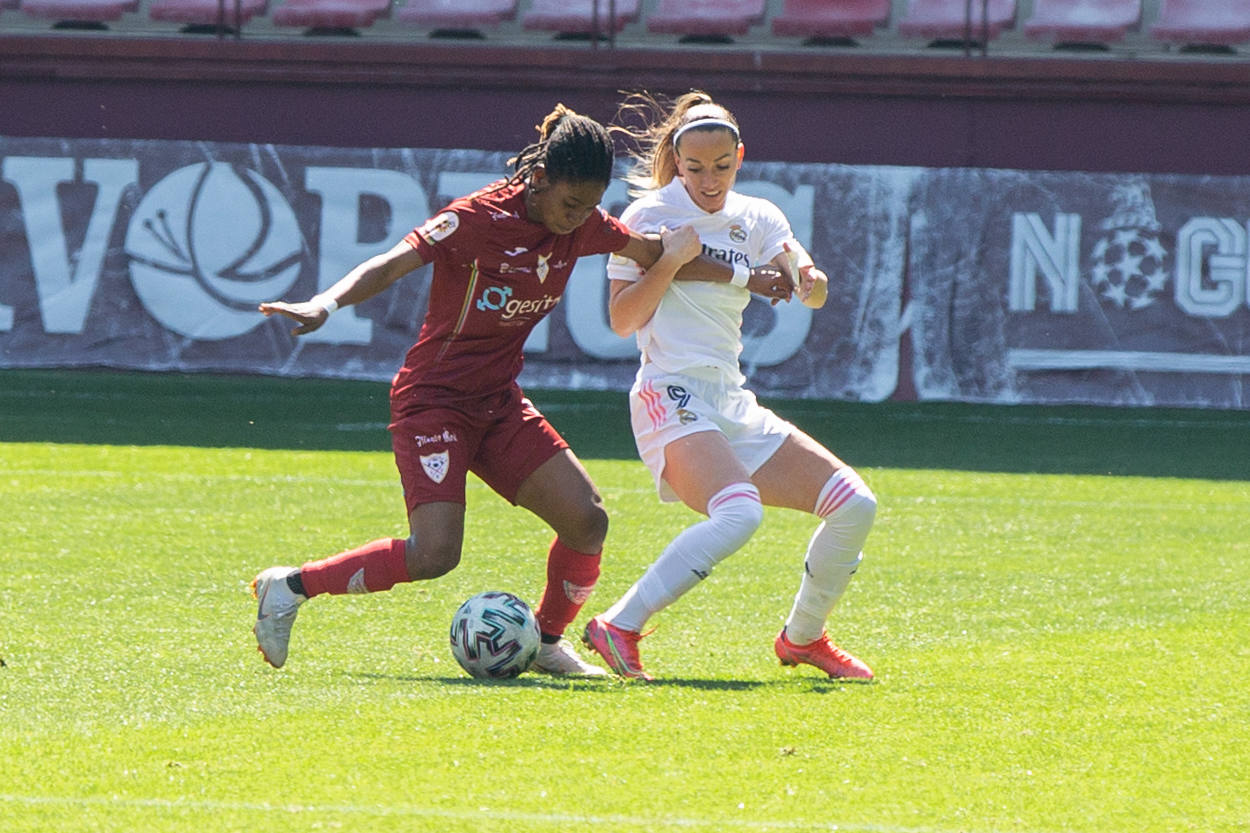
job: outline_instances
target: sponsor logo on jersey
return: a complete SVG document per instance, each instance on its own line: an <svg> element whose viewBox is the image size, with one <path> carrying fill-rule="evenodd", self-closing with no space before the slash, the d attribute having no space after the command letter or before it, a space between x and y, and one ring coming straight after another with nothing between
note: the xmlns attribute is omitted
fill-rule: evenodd
<svg viewBox="0 0 1250 833"><path fill-rule="evenodd" d="M419 459L426 474L434 483L442 483L449 469L449 456L447 450L428 455L420 455Z"/></svg>
<svg viewBox="0 0 1250 833"><path fill-rule="evenodd" d="M698 414L685 408L678 408L676 414L681 424L686 425L697 421L699 418Z"/></svg>
<svg viewBox="0 0 1250 833"><path fill-rule="evenodd" d="M515 257L528 251L528 248L523 246L519 246L512 249L504 249L504 255L511 257Z"/></svg>
<svg viewBox="0 0 1250 833"><path fill-rule="evenodd" d="M488 286L484 289L481 296L474 304L479 311L501 311L500 320L511 321L519 317L544 316L559 302L561 296L544 295L540 298L526 299L512 299L513 287Z"/></svg>
<svg viewBox="0 0 1250 833"><path fill-rule="evenodd" d="M714 258L731 264L740 263L747 266L751 266L747 254L732 249L722 248L715 248L705 244L703 247L704 254Z"/></svg>

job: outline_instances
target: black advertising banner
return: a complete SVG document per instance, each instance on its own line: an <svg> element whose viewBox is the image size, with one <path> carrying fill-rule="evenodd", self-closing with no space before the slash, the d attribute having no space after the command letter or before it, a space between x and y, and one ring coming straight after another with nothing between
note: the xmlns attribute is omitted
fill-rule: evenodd
<svg viewBox="0 0 1250 833"><path fill-rule="evenodd" d="M753 301L744 317L744 369L761 395L877 401L893 397L986 402L1156 404L1244 408L1250 369L1247 245L1250 179L880 167L747 162L737 188L777 202L830 280L830 300L823 310ZM341 310L318 332L296 340L286 324L255 312L260 300L306 298L335 282L356 263L388 247L451 200L505 174L507 154L470 150L338 149L182 142L0 139L0 367L104 367L389 379L417 334L425 305L428 266L360 306ZM633 339L618 339L607 326L604 257L582 259L560 303L528 340L523 385L625 390L637 366ZM617 214L629 199L619 180L609 188L603 207Z"/></svg>

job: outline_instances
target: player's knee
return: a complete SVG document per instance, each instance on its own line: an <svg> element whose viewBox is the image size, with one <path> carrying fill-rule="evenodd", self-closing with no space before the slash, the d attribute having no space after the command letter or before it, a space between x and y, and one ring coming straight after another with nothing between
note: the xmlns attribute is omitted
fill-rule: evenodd
<svg viewBox="0 0 1250 833"><path fill-rule="evenodd" d="M822 491L822 498L815 511L827 522L850 528L870 528L874 520L878 505L876 496L851 467L844 467L835 473Z"/></svg>
<svg viewBox="0 0 1250 833"><path fill-rule="evenodd" d="M606 539L609 525L609 517L601 502L596 499L585 503L576 514L569 524L570 529L563 531L557 529L560 539L573 549L583 552L597 552L601 550Z"/></svg>
<svg viewBox="0 0 1250 833"><path fill-rule="evenodd" d="M461 542L448 537L443 538L433 535L426 535L419 541L415 535L408 538L406 545L405 559L410 578L414 580L424 580L436 578L451 572L458 566L461 556Z"/></svg>
<svg viewBox="0 0 1250 833"><path fill-rule="evenodd" d="M722 490L712 497L708 504L709 518L725 539L729 553L735 551L746 543L763 522L764 510L758 490L752 483L736 483Z"/></svg>

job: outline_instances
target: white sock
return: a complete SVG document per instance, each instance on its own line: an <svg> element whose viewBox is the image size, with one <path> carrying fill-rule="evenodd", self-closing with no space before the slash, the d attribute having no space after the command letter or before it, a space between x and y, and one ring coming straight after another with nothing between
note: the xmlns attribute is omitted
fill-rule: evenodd
<svg viewBox="0 0 1250 833"><path fill-rule="evenodd" d="M763 508L758 490L750 482L739 482L724 488L708 501L708 519L690 526L674 538L644 574L603 616L606 621L625 630L640 631L650 617L676 600L710 574L715 565L745 544L763 521Z"/></svg>
<svg viewBox="0 0 1250 833"><path fill-rule="evenodd" d="M849 466L836 471L821 490L814 512L823 519L811 539L805 558L805 569L801 584L785 626L788 640L797 645L807 644L819 638L824 631L826 620L845 591L863 556L862 548L873 522L877 505L875 495Z"/></svg>

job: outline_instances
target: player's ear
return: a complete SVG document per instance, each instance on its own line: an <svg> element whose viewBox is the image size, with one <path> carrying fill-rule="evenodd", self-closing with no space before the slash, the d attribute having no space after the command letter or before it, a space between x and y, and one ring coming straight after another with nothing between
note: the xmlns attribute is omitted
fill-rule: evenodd
<svg viewBox="0 0 1250 833"><path fill-rule="evenodd" d="M530 171L529 181L530 187L537 192L544 190L547 186L547 176L545 166L538 164Z"/></svg>

